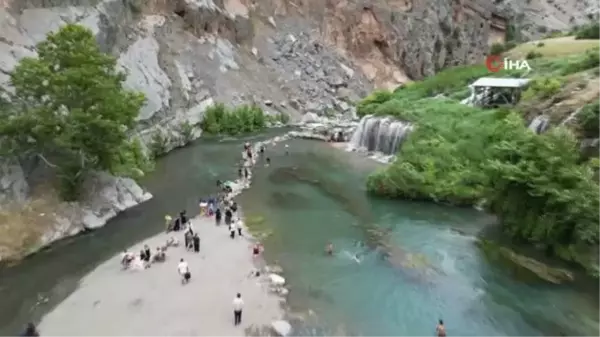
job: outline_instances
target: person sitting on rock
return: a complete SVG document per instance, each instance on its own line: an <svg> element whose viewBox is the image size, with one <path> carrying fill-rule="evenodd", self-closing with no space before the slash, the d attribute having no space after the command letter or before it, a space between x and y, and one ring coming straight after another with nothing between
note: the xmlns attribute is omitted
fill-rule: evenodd
<svg viewBox="0 0 600 337"><path fill-rule="evenodd" d="M126 250L124 250L122 254L121 263L124 268L125 269L129 268L130 265L134 258L134 255Z"/></svg>
<svg viewBox="0 0 600 337"><path fill-rule="evenodd" d="M164 262L166 259L166 254L164 250L157 246L155 255L153 257L153 262Z"/></svg>
<svg viewBox="0 0 600 337"><path fill-rule="evenodd" d="M166 245L168 247L177 247L179 246L179 242L176 237L171 237L167 240Z"/></svg>

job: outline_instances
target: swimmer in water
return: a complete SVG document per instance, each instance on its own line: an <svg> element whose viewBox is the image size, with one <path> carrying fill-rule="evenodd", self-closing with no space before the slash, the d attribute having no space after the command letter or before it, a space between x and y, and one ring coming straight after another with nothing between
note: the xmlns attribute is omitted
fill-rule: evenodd
<svg viewBox="0 0 600 337"><path fill-rule="evenodd" d="M268 157L266 158L266 162L265 166L268 167L270 165L271 161L272 160Z"/></svg>
<svg viewBox="0 0 600 337"><path fill-rule="evenodd" d="M333 245L330 241L326 247L326 254L331 256L332 254L333 256Z"/></svg>
<svg viewBox="0 0 600 337"><path fill-rule="evenodd" d="M441 337L445 337L446 335L446 331L444 325L443 320L440 319L436 328L436 336Z"/></svg>

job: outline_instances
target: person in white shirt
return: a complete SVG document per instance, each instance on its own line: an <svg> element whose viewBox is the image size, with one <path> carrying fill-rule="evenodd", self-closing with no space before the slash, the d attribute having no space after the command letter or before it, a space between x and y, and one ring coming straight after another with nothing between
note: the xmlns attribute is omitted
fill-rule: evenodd
<svg viewBox="0 0 600 337"><path fill-rule="evenodd" d="M235 223L235 227L237 230L239 236L242 236L242 234L243 220L240 218L239 217Z"/></svg>
<svg viewBox="0 0 600 337"><path fill-rule="evenodd" d="M241 297L241 293L237 293L237 294L233 301L234 317L234 325L238 325L241 324L242 313L243 305L244 307L244 302Z"/></svg>
<svg viewBox="0 0 600 337"><path fill-rule="evenodd" d="M193 227L192 222L193 221L189 220L186 227L186 230L191 232L191 234L194 234L195 232L194 225Z"/></svg>
<svg viewBox="0 0 600 337"><path fill-rule="evenodd" d="M181 260L180 258L180 262L178 265L178 271L179 273L182 277L182 284L184 284L188 283L191 277L191 272L190 274L188 263L182 258Z"/></svg>

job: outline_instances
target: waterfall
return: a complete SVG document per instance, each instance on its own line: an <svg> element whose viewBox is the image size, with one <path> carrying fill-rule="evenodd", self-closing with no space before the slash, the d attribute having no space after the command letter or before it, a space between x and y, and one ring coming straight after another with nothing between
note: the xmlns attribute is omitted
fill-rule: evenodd
<svg viewBox="0 0 600 337"><path fill-rule="evenodd" d="M528 127L530 130L539 134L543 132L547 129L549 122L549 118L545 115L539 115L534 118L531 122Z"/></svg>
<svg viewBox="0 0 600 337"><path fill-rule="evenodd" d="M475 105L473 104L481 97L477 97L479 96L475 94L474 86L470 85L468 87L470 91L470 96L460 101L462 102L459 103L466 105L471 106Z"/></svg>
<svg viewBox="0 0 600 337"><path fill-rule="evenodd" d="M412 129L412 124L405 122L396 120L390 117L377 117L369 115L362 118L350 141L350 147L353 149L363 149L370 152L380 152L386 155L394 155L398 150L402 142L406 136Z"/></svg>

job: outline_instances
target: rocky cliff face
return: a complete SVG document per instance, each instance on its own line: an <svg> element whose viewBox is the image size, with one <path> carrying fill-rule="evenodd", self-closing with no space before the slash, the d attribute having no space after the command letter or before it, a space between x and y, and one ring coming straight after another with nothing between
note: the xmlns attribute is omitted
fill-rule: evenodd
<svg viewBox="0 0 600 337"><path fill-rule="evenodd" d="M128 72L127 86L146 93L147 102L140 114L137 136L147 143L158 132L170 140L170 147L178 146L182 123L197 124L207 106L217 101L229 104L256 102L269 112L283 111L296 120L305 112L320 114L330 111L353 115L352 103L375 87L394 87L412 78L422 78L447 65L479 62L488 50L490 1L482 0L476 5L461 0L451 1L377 0L365 2L356 0L0 0L0 86L9 87L8 74L22 57L35 55L35 44L44 39L46 34L67 23L80 23L94 31L103 50L118 57L118 64ZM20 163L4 159L0 168L0 200L5 204L0 215L0 234L7 242L0 241L0 258L23 252L14 247L39 247L57 238L101 225L119 211L148 199L149 195L130 180L99 175L90 182L91 196L76 204L61 203L55 200L53 192L33 180ZM19 218L22 225L9 220L22 213L28 215ZM194 137L199 137L202 131L194 129Z"/></svg>
<svg viewBox="0 0 600 337"><path fill-rule="evenodd" d="M576 26L588 23L592 20L598 20L599 8L599 2L594 0L533 0L529 1L515 0L494 0L494 4L500 13L501 12L515 24L521 34L523 39L527 40L540 38L546 36L553 31L566 31Z"/></svg>

